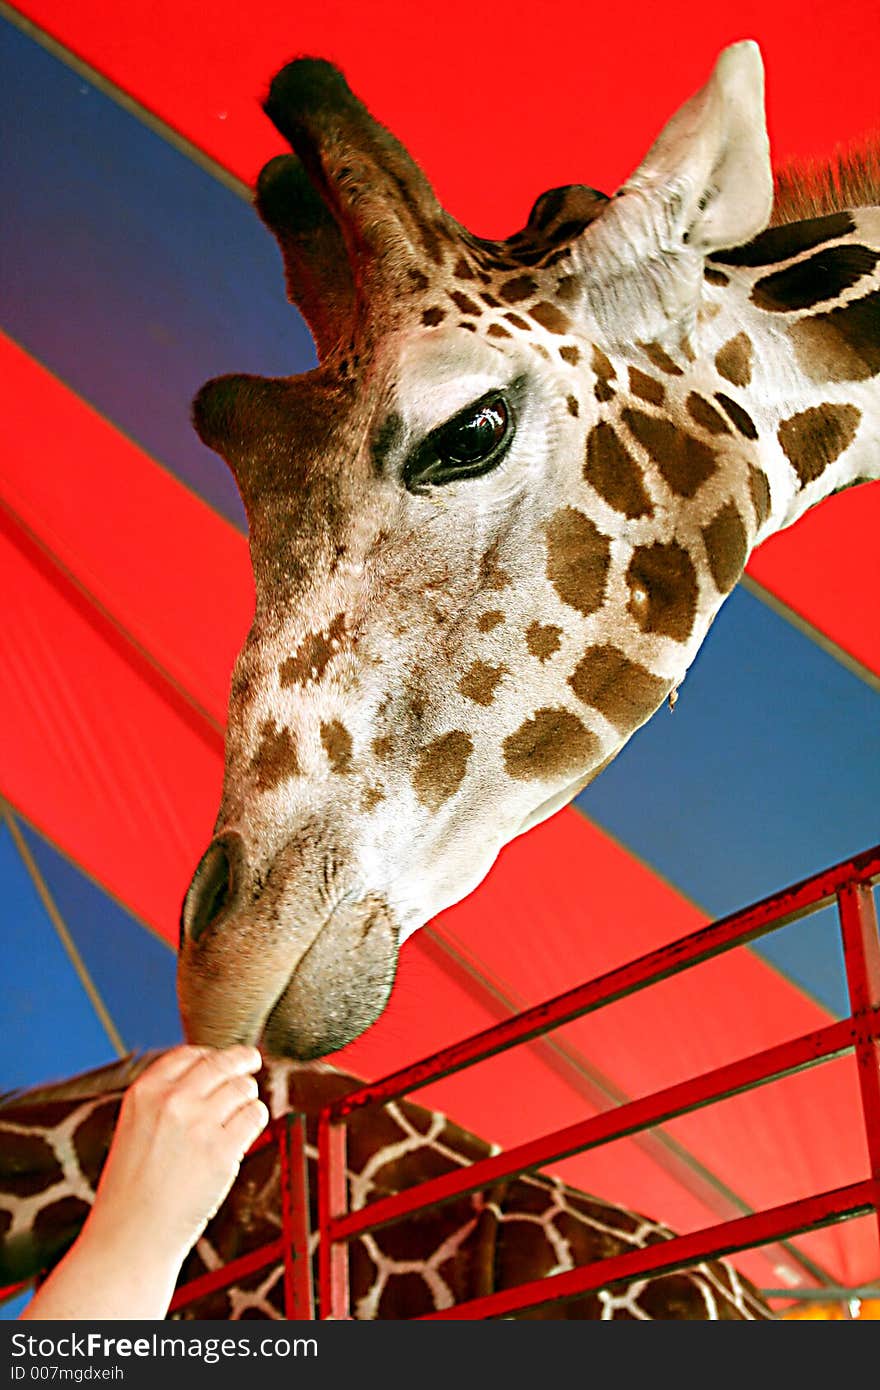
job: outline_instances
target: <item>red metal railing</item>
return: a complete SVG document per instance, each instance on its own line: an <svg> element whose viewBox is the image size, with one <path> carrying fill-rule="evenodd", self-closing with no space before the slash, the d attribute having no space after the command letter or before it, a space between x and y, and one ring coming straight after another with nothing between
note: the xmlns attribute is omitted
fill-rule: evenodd
<svg viewBox="0 0 880 1390"><path fill-rule="evenodd" d="M718 1224L644 1248L427 1315L431 1319L479 1319L497 1317L584 1294L633 1277L665 1272L874 1211L880 1228L880 946L871 884L880 878L880 848L869 851L471 1037L331 1103L321 1113L318 1132L319 1299L322 1318L344 1319L350 1316L346 1243L352 1238L506 1178L532 1171L576 1153L632 1134L853 1050L856 1057L869 1158L869 1175L862 1181ZM837 900L851 1010L846 1019L576 1123L349 1213L346 1177L346 1121L361 1107L387 1102L540 1035L794 921Z"/></svg>
<svg viewBox="0 0 880 1390"><path fill-rule="evenodd" d="M331 1103L320 1113L318 1131L319 1298L321 1318L349 1318L347 1244L353 1237L400 1220L425 1207L447 1202L507 1177L513 1177L634 1133L849 1052L855 1052L869 1156L869 1175L862 1181L738 1218L428 1315L432 1319L485 1319L571 1298L640 1276L664 1272L789 1237L843 1219L876 1212L880 1235L880 944L871 885L880 878L880 846L475 1035ZM534 1038L817 910L837 901L851 1011L845 1019L606 1111L349 1213L346 1174L346 1122L358 1109L389 1101ZM290 1114L275 1121L250 1152L278 1142L281 1162L282 1234L276 1240L178 1289L170 1307L175 1311L280 1261L284 1266L285 1315L293 1320L315 1317L309 1256L309 1211L304 1117Z"/></svg>

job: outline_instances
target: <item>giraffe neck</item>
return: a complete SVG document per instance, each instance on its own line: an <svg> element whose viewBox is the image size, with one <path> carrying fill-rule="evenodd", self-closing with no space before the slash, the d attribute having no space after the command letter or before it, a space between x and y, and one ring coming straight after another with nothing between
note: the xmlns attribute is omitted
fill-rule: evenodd
<svg viewBox="0 0 880 1390"><path fill-rule="evenodd" d="M471 1195L430 1215L354 1239L350 1251L351 1307L355 1319L412 1318L502 1288L562 1271L670 1237L668 1228L543 1176L524 1176ZM90 1208L125 1089L150 1058L119 1063L64 1084L0 1101L0 1286L29 1278L53 1265L76 1236ZM350 1123L347 1162L350 1203L352 1210L492 1154L494 1148L441 1116L406 1100L356 1113ZM624 1287L585 1296L552 1315L579 1318L753 1320L771 1317L755 1290L728 1265L709 1261L691 1271L634 1280ZM274 1144L248 1155L227 1199L184 1263L181 1284L275 1240L281 1233L280 1166ZM322 1106L351 1090L355 1079L328 1067L268 1059L261 1080L262 1096L276 1117L293 1109L307 1118L310 1203L309 1253L314 1258L317 1246L316 1167L317 1116ZM284 1312L282 1265L276 1262L183 1310L183 1318L283 1318Z"/></svg>
<svg viewBox="0 0 880 1390"><path fill-rule="evenodd" d="M712 362L718 390L738 407L730 417L754 446L753 462L769 481L768 509L751 542L754 546L839 490L880 476L880 457L876 445L880 419L880 208L867 208L772 228L747 246L714 258L707 268L703 312L697 333L699 358Z"/></svg>

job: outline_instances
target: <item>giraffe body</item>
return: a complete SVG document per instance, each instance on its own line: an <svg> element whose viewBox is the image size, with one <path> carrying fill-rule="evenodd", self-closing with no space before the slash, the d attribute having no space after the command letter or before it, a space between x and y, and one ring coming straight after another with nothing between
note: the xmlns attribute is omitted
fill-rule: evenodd
<svg viewBox="0 0 880 1390"><path fill-rule="evenodd" d="M257 206L282 246L289 291L313 327L321 365L296 379L220 378L195 400L196 428L231 464L247 507L257 596L255 620L232 677L223 796L213 841L197 870L182 912L179 994L188 1038L213 1044L264 1039L270 1052L307 1058L334 1050L363 1030L385 1006L405 936L479 885L503 845L573 799L678 688L754 546L836 490L880 474L880 210L857 209L768 229L773 199L759 54L748 42L724 51L708 84L680 110L614 199L578 185L542 195L522 231L502 242L475 238L442 210L422 173L326 63L301 59L276 77L265 108L297 153L271 161L258 181Z"/></svg>
<svg viewBox="0 0 880 1390"><path fill-rule="evenodd" d="M672 1233L658 1223L584 1194L555 1179L535 1175L513 1180L350 1242L351 1315L360 1320L409 1318L668 1238ZM88 1213L124 1092L150 1058L125 1061L58 1085L16 1095L0 1102L0 1285L46 1272L72 1242ZM358 1113L351 1121L348 1160L349 1201L352 1209L489 1155L493 1148L436 1113L406 1101ZM525 1315L542 1319L608 1319L761 1320L772 1316L751 1285L727 1262L709 1262L687 1271L644 1279ZM247 1157L230 1194L183 1265L181 1284L278 1238L282 1230L277 1148L271 1145ZM262 1095L274 1117L293 1109L306 1115L310 1182L310 1254L316 1253L316 1126L319 1109L358 1083L329 1067L268 1059L260 1078ZM283 1318L283 1267L277 1263L187 1308L181 1316L206 1319Z"/></svg>

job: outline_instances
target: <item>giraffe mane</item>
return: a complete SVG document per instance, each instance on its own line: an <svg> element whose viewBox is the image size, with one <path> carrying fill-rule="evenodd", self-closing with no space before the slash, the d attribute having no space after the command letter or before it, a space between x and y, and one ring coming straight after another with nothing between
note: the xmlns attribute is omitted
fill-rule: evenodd
<svg viewBox="0 0 880 1390"><path fill-rule="evenodd" d="M158 1050L138 1055L132 1053L112 1063L57 1083L50 1083L34 1088L22 1088L0 1093L0 1115L23 1103L27 1105L71 1099L85 1099L125 1088L132 1083L150 1062L161 1054Z"/></svg>
<svg viewBox="0 0 880 1390"><path fill-rule="evenodd" d="M771 225L780 225L859 207L880 205L880 129L850 145L839 145L827 160L809 160L793 161L774 172L775 194Z"/></svg>

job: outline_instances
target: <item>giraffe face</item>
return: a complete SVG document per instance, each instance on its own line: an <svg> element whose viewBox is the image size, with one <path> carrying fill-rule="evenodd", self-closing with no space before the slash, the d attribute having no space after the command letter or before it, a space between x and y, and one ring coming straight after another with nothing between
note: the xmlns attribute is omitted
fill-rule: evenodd
<svg viewBox="0 0 880 1390"><path fill-rule="evenodd" d="M218 1045L261 1038L274 1053L310 1058L337 1049L370 1024L388 1000L401 940L477 886L505 843L564 804L600 770L676 684L698 644L720 585L702 583L675 529L679 505L703 485L712 504L717 459L742 450L742 437L704 400L683 433L664 419L665 381L683 371L651 336L659 313L691 316L702 264L698 224L688 221L675 269L658 288L656 230L641 188L614 203L583 187L554 191L539 199L524 231L500 244L476 240L441 212L418 170L325 65L308 64L294 102L289 68L275 82L268 108L303 161L274 160L261 177L257 204L283 245L290 291L310 319L322 362L314 373L283 381L233 376L208 384L195 403L196 427L233 467L248 513L257 599L255 620L232 679L223 797L213 841L197 870L182 915L179 993L189 1039ZM625 381L612 360L619 339L645 340ZM674 431L669 476L651 485L646 465ZM721 521L716 550L737 549L737 521ZM618 236L635 266L621 277ZM330 115L309 115L316 91ZM730 200L738 237L742 197Z"/></svg>
<svg viewBox="0 0 880 1390"><path fill-rule="evenodd" d="M343 382L333 364L276 392L277 432L260 440L260 460L285 450L286 487L250 504L251 547L258 594L255 621L234 673L230 697L225 788L214 840L200 867L184 909L181 1003L193 1037L225 1041L231 1013L238 1038L260 1036L275 1053L316 1054L337 1048L373 1020L388 996L400 940L480 883L504 844L587 779L621 741L618 726L587 708L568 679L589 646L587 633L609 636L613 613L632 601L626 583L607 584L614 541L626 518L603 515L603 530L572 502L583 468L586 419L572 412L570 366L536 351L531 333L496 348L488 335L418 325L385 344L356 383ZM231 1001L228 959L249 962ZM239 386L220 387L222 408ZM334 1001L329 1022L315 1001Z"/></svg>

